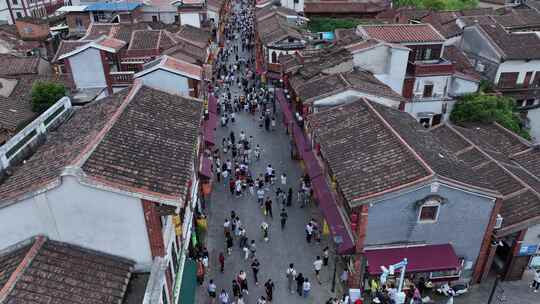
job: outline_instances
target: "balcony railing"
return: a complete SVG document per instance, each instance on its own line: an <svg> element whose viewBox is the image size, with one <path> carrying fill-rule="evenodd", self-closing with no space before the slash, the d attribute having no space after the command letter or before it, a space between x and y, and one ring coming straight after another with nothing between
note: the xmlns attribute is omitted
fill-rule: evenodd
<svg viewBox="0 0 540 304"><path fill-rule="evenodd" d="M409 62L407 68L407 74L416 76L439 75L448 75L454 73L454 68L452 63L445 60L441 60L436 62L423 62L419 61L413 62Z"/></svg>
<svg viewBox="0 0 540 304"><path fill-rule="evenodd" d="M127 85L132 83L133 81L133 75L136 73L132 71L124 71L120 72L112 72L110 73L112 85Z"/></svg>

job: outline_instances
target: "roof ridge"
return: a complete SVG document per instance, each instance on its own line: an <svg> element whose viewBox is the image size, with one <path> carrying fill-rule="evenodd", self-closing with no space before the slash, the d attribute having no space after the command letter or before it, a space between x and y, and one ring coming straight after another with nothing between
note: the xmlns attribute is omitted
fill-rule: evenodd
<svg viewBox="0 0 540 304"><path fill-rule="evenodd" d="M109 119L109 120L99 132L94 139L89 142L76 159L71 162L68 166L74 166L80 169L82 166L91 155L96 148L103 139L107 133L113 126L124 111L133 98L142 86L142 82L136 82L123 101L119 106L115 112Z"/></svg>
<svg viewBox="0 0 540 304"><path fill-rule="evenodd" d="M43 236L36 236L34 244L30 248L25 255L23 259L12 273L9 278L5 284L0 290L0 302L3 302L14 288L16 284L20 278L29 267L39 252L44 243L47 241L47 237Z"/></svg>
<svg viewBox="0 0 540 304"><path fill-rule="evenodd" d="M538 192L522 179L515 175L497 160L488 153L484 151L484 149L480 147L463 135L459 130L455 129L452 125L448 124L449 129L454 131L457 135L461 137L466 141L473 146L482 154L486 157L493 163L517 181L525 188L530 190L534 193L540 198L540 193ZM513 194L510 193L504 197ZM486 162L487 165L490 162ZM517 190L516 192L521 190Z"/></svg>

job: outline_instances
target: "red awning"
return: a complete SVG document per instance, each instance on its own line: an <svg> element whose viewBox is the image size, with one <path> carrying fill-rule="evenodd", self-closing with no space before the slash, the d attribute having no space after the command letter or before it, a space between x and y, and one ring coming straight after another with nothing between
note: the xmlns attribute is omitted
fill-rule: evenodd
<svg viewBox="0 0 540 304"><path fill-rule="evenodd" d="M317 159L316 158L313 150L309 150L311 151L305 151L302 155L307 172L311 179L313 179L322 174L322 171Z"/></svg>
<svg viewBox="0 0 540 304"><path fill-rule="evenodd" d="M211 160L207 157L202 157L201 166L199 173L203 176L210 179L211 177L212 179L212 165Z"/></svg>
<svg viewBox="0 0 540 304"><path fill-rule="evenodd" d="M203 122L204 138L206 143L210 144L211 145L215 145L215 131L217 127L218 117L214 113L210 112L209 111L208 119Z"/></svg>
<svg viewBox="0 0 540 304"><path fill-rule="evenodd" d="M282 89L277 89L276 92L276 98L282 110L284 118L283 117L283 122L287 125L291 122L293 118L291 109L290 108Z"/></svg>
<svg viewBox="0 0 540 304"><path fill-rule="evenodd" d="M319 206L334 238L338 237L342 240L337 249L337 254L350 254L354 253L355 245L351 235L347 230L345 221L339 212L338 207L331 193L328 185L325 180L324 176L320 175L312 180L312 187L319 203Z"/></svg>
<svg viewBox="0 0 540 304"><path fill-rule="evenodd" d="M458 269L460 266L459 260L454 251L452 245L448 244L442 244L440 245L429 245L405 247L377 249L370 250L366 249L364 253L368 262L368 272L372 275L378 275L382 273L381 266L389 267L388 266L399 262L406 258L408 259L408 264L405 272L423 272L440 271Z"/></svg>
<svg viewBox="0 0 540 304"><path fill-rule="evenodd" d="M296 123L293 123L293 136L299 153L304 153L304 151L308 151L309 150L309 146L302 130Z"/></svg>
<svg viewBox="0 0 540 304"><path fill-rule="evenodd" d="M212 94L209 95L208 104L208 111L211 113L217 114L217 101L216 97Z"/></svg>

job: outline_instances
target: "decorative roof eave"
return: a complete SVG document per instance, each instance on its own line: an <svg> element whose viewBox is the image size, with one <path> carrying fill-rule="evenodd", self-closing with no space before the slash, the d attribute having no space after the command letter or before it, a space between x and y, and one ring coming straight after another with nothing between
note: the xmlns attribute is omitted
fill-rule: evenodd
<svg viewBox="0 0 540 304"><path fill-rule="evenodd" d="M499 229L495 229L493 233L494 237L497 239L499 239L506 236L525 229L540 224L540 216L536 216L519 222Z"/></svg>

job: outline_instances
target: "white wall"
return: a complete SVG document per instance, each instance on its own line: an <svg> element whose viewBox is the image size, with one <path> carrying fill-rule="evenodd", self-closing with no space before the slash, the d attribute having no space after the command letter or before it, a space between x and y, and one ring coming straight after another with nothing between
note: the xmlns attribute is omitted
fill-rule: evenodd
<svg viewBox="0 0 540 304"><path fill-rule="evenodd" d="M142 14L142 20L146 22L152 22L153 20L152 16L156 16L156 19L157 17L159 22L160 21L166 24L173 24L175 21L175 16L177 15L176 11L168 12L153 10L152 10L146 9L148 10L143 10Z"/></svg>
<svg viewBox="0 0 540 304"><path fill-rule="evenodd" d="M523 60L511 60L500 63L495 76L495 83L498 83L501 72L518 72L520 73L517 80L517 84L523 84L524 79L527 72L533 71L540 72L540 60L532 60L527 62ZM534 76L534 72L531 78L531 82L533 80L535 75Z"/></svg>
<svg viewBox="0 0 540 304"><path fill-rule="evenodd" d="M161 70L156 70L140 77L143 83L144 84L153 88L161 90L172 94L183 95L189 95L188 78L167 71Z"/></svg>
<svg viewBox="0 0 540 304"><path fill-rule="evenodd" d="M422 98L423 91L426 84L434 84L433 91L433 98L440 98L446 95L445 92L448 87L450 83L451 76L430 76L428 77L416 77L413 92L414 95L419 95L418 98Z"/></svg>
<svg viewBox="0 0 540 304"><path fill-rule="evenodd" d="M444 102L441 100L434 100L432 101L427 101L409 102L405 103L405 112L411 114L414 118L418 120L425 117L419 117L417 113L426 112L430 112L436 114L441 114Z"/></svg>
<svg viewBox="0 0 540 304"><path fill-rule="evenodd" d="M409 50L403 49L391 48L387 46L380 46L370 50L359 52L353 55L353 60L354 66L367 70L373 73L376 78L390 87L398 94L402 94L403 85L408 61Z"/></svg>
<svg viewBox="0 0 540 304"><path fill-rule="evenodd" d="M151 265L151 255L141 201L138 199L82 185L72 176L64 176L59 187L30 198L0 209L0 248L4 248L32 236L39 234L44 234L55 240L64 241L97 250L133 259L140 265Z"/></svg>
<svg viewBox="0 0 540 304"><path fill-rule="evenodd" d="M219 24L219 13L214 11L210 9L208 9L207 12L207 16L209 20L212 19L214 20L214 25L217 27Z"/></svg>
<svg viewBox="0 0 540 304"><path fill-rule="evenodd" d="M83 88L102 88L107 86L101 57L100 50L91 47L79 53L68 58L72 75L76 86L78 89Z"/></svg>
<svg viewBox="0 0 540 304"><path fill-rule="evenodd" d="M368 98L373 101L393 108L398 108L400 102L395 100L390 99L361 92L354 90L347 90L347 91L315 101L313 104L314 108L323 107L335 106L339 105L349 103L356 100L360 97L364 97Z"/></svg>
<svg viewBox="0 0 540 304"><path fill-rule="evenodd" d="M536 141L540 140L540 108L536 108L527 111L527 117L529 121L530 134L533 140L537 140Z"/></svg>
<svg viewBox="0 0 540 304"><path fill-rule="evenodd" d="M469 93L476 93L479 87L479 82L478 82L457 77L453 76L451 80L450 90L449 88L448 94L452 96L460 96Z"/></svg>
<svg viewBox="0 0 540 304"><path fill-rule="evenodd" d="M180 16L180 19L181 25L185 25L186 24L191 25L195 27L200 28L201 26L200 22L200 18L199 13L186 13L182 12Z"/></svg>
<svg viewBox="0 0 540 304"><path fill-rule="evenodd" d="M304 0L297 0L298 3L295 3L294 0L280 0L282 6L287 8L292 9L298 12L303 12L304 8Z"/></svg>
<svg viewBox="0 0 540 304"><path fill-rule="evenodd" d="M353 62L355 66L360 67L373 73L374 74L387 74L390 69L390 57L391 55L389 47L380 45L382 46L375 47L371 49L353 54Z"/></svg>

